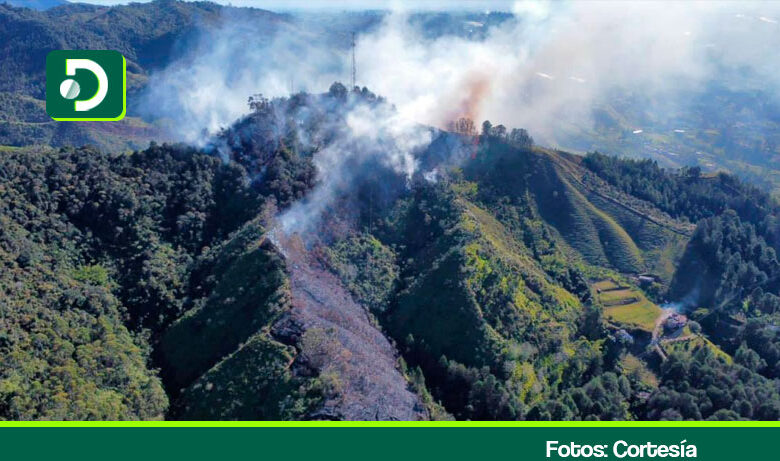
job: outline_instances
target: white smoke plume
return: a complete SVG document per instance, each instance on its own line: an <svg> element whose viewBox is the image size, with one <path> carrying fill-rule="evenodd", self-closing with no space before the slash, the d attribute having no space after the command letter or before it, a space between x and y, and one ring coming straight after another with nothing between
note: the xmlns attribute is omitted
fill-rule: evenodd
<svg viewBox="0 0 780 461"><path fill-rule="evenodd" d="M227 13L219 25L206 27L194 42L186 45L188 52L162 71L151 75L145 92L141 98L141 112L153 118L163 118L171 121L173 134L181 140L202 145L215 133L248 112L247 98L260 92L268 97L286 96L297 91L312 89L321 92L336 80L344 80L343 67L346 61L343 52L320 45L322 38L310 32L281 21L254 22L237 12Z"/></svg>
<svg viewBox="0 0 780 461"><path fill-rule="evenodd" d="M573 126L590 126L591 109L609 101L613 91L673 98L680 91L695 90L711 79L720 79L724 69L750 68L758 77L757 82L739 81L730 84L778 88L780 81L774 71L780 60L775 44L780 42L780 27L760 18L780 16L778 3L679 2L651 2L518 2L515 7L515 19L491 30L485 39L477 41L452 36L428 40L399 15L391 17L379 31L362 39L358 48L358 61L363 69L362 80L397 104L404 115L419 121L440 126L455 113L464 113L478 121L487 119L513 127L525 127L535 138L552 143Z"/></svg>
<svg viewBox="0 0 780 461"><path fill-rule="evenodd" d="M431 130L402 117L388 104L375 105L358 102L352 105L346 114L344 125L338 130L337 135L326 147L314 156L314 162L318 172L318 184L312 192L302 200L295 203L279 217L279 224L286 235L307 233L314 230L327 207L341 194L349 193L356 177L364 173L370 165L378 165L406 178L408 183L419 166L414 154L429 145L432 139Z"/></svg>
<svg viewBox="0 0 780 461"><path fill-rule="evenodd" d="M588 126L592 109L611 98L611 91L658 96L695 88L731 69L750 69L756 79L728 82L733 85L750 85L762 89L780 87L780 78L775 70L779 60L776 44L780 42L780 2L532 2L524 1L513 4L515 18L489 30L485 38L473 39L447 35L431 38L410 23L407 12L391 13L379 28L357 38L358 83L391 100L403 118L442 127L454 116L466 115L478 122L487 119L513 127L526 127L536 138L553 143L558 135L574 126ZM268 96L282 96L294 90L323 91L333 80L349 81L348 31L309 28L312 22L274 24L270 31L267 25L248 22L238 12L204 34L188 56L150 79L147 108L154 113L172 118L179 135L189 141L201 139L203 130L210 132L228 124L246 111L246 96L258 92Z"/></svg>
<svg viewBox="0 0 780 461"><path fill-rule="evenodd" d="M294 206L283 220L285 228L293 232L294 223L304 223L303 216L318 215L350 176L350 164L362 156L381 157L383 163L411 176L417 167L410 153L429 141L430 133L416 123L445 128L449 121L462 117L525 128L541 143L564 148L566 135L593 126L592 109L608 104L615 94L644 96L662 108L685 104L678 95L698 90L712 80L740 89L760 89L779 94L780 2L534 2L515 2L512 18L487 29L484 34L433 34L419 28L409 12L398 11L387 15L380 25L358 35L356 50L358 83L387 98L398 110L392 111L355 107L341 136L316 155L321 184L307 200ZM220 25L208 27L186 56L151 77L142 106L148 114L169 118L180 139L200 143L247 112L246 97L259 92L271 98L299 91L322 92L334 81L350 81L349 30L330 30L328 16L318 25L316 16L305 21L282 19L259 23L236 13L224 18ZM485 27L473 21L463 21L464 30ZM643 127L632 127L633 133L640 135Z"/></svg>

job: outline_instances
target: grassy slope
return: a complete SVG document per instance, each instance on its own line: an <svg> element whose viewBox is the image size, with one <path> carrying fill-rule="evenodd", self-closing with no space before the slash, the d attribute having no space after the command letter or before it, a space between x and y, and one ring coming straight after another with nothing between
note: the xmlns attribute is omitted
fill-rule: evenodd
<svg viewBox="0 0 780 461"><path fill-rule="evenodd" d="M656 320L661 313L661 309L655 304L646 299L645 297L637 292L640 297L639 301L629 304L604 308L605 316L611 321L618 324L634 328L638 328L649 332L653 330Z"/></svg>
<svg viewBox="0 0 780 461"><path fill-rule="evenodd" d="M461 244L452 247L430 265L430 270L420 276L415 283L401 294L391 318L391 329L396 337L403 338L410 334L427 348L434 357L445 356L470 366L497 366L501 361L501 352L537 335L546 335L550 338L559 337L563 342L573 328L572 323L580 309L579 300L559 286L551 282L536 260L530 257L523 244L514 239L501 223L479 206L461 197L455 201L460 214L457 226L466 235Z"/></svg>
<svg viewBox="0 0 780 461"><path fill-rule="evenodd" d="M539 287L536 294L548 297L556 303L546 307L552 308L552 312L561 312L566 318L571 316L571 309L579 308L579 302L575 296L550 281L537 261L532 258L529 251L519 242L515 240L508 230L492 215L487 211L472 203L464 201L467 214L463 220L483 237L498 254L502 259L508 262L521 271L527 280L525 283L530 286Z"/></svg>
<svg viewBox="0 0 780 461"><path fill-rule="evenodd" d="M555 163L566 184L577 192L572 192L580 206L590 210L602 218L601 226L612 231L599 233L603 236L600 242L605 252L609 257L611 266L625 272L646 270L656 273L664 280L669 280L673 274L676 261L681 254L689 238L690 226L675 220L656 209L651 205L636 198L623 194L597 178L580 166L580 157L558 152L548 152ZM575 232L569 232L574 237L569 239L575 248L584 247L584 238ZM589 257L589 262L598 262Z"/></svg>
<svg viewBox="0 0 780 461"><path fill-rule="evenodd" d="M605 317L611 322L621 327L640 329L649 332L653 330L656 321L662 310L654 303L648 300L641 291L630 287L619 287L611 278L594 282L593 288L597 293L597 298L604 307Z"/></svg>
<svg viewBox="0 0 780 461"><path fill-rule="evenodd" d="M602 303L606 305L616 305L621 301L627 299L637 299L634 297L635 291L627 288L625 289L616 290L604 292L599 294L599 297Z"/></svg>
<svg viewBox="0 0 780 461"><path fill-rule="evenodd" d="M681 255L688 240L689 225L674 220L643 201L621 193L592 175L579 165L579 157L559 152L545 151L555 165L565 197L564 206L554 200L548 203L549 197L542 196L545 201L540 202L540 211L544 210L554 223L562 220L556 214L569 212L580 217L571 229L558 229L569 244L583 254L590 263L610 266L623 272L635 272L648 271L656 273L667 282L673 274L676 261ZM605 255L607 265L600 256L600 252Z"/></svg>
<svg viewBox="0 0 780 461"><path fill-rule="evenodd" d="M700 347L705 347L711 350L715 355L715 356L729 364L733 363L733 358L708 339L700 335L686 341L668 342L663 344L663 346L667 353L678 352L686 352L690 353Z"/></svg>
<svg viewBox="0 0 780 461"><path fill-rule="evenodd" d="M542 148L518 148L492 138L488 143L481 144L479 155L463 167L465 178L476 183L479 189L486 188L493 197L503 196L511 202L529 204L534 210L521 212L539 217L560 237L560 241L582 256L587 263L616 269L622 272L640 272L660 266L662 258L670 255L663 251L674 239L660 226L650 224L651 220L636 216L605 199L600 199L601 188L607 186L594 180L584 181L589 172L582 167L577 156ZM609 191L614 201L636 202L618 191ZM643 227L648 228L642 232L636 232ZM493 206L501 204L494 200Z"/></svg>
<svg viewBox="0 0 780 461"><path fill-rule="evenodd" d="M647 364L632 354L627 354L622 357L620 364L624 374L635 379L650 388L657 388L659 383L658 378L648 367Z"/></svg>

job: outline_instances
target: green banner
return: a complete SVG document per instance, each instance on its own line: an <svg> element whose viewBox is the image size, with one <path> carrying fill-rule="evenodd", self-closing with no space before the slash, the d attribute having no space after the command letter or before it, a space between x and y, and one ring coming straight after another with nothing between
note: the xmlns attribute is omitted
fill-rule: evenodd
<svg viewBox="0 0 780 461"><path fill-rule="evenodd" d="M728 460L777 459L776 445L780 431L778 425L684 425L563 425L559 423L541 426L514 425L507 427L474 423L445 425L369 424L299 424L271 427L253 424L240 426L191 424L187 427L168 423L160 425L64 425L16 425L0 427L0 442L4 459L79 459L83 460L194 459L272 459L277 460L334 458L347 460L422 459L437 460L460 459L472 461L494 459L540 460L578 458L626 459L645 458L692 458L711 461Z"/></svg>

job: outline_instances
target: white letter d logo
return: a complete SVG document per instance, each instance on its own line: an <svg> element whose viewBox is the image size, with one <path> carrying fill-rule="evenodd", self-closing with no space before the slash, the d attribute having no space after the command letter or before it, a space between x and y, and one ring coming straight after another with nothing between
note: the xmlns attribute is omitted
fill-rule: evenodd
<svg viewBox="0 0 780 461"><path fill-rule="evenodd" d="M103 68L95 62L89 59L66 59L66 75L71 76L75 76L77 69L85 69L93 73L98 78L98 88L95 94L89 100L79 100L75 101L75 111L88 111L98 106L104 99L108 91L108 78Z"/></svg>

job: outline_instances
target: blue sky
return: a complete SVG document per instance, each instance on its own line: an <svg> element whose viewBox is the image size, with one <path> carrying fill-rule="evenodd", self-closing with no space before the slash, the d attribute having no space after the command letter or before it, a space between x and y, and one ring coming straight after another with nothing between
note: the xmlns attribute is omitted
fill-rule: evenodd
<svg viewBox="0 0 780 461"><path fill-rule="evenodd" d="M413 9L422 9L441 10L445 9L498 10L510 11L514 2L509 0L462 0L458 1L436 0L291 0L287 1L279 0L210 0L216 3L237 6L251 6L259 8L274 10L293 9L364 9L368 8L375 9L391 8L397 6ZM74 0L78 2L107 5L130 3L130 0ZM151 0L134 0L143 3Z"/></svg>

